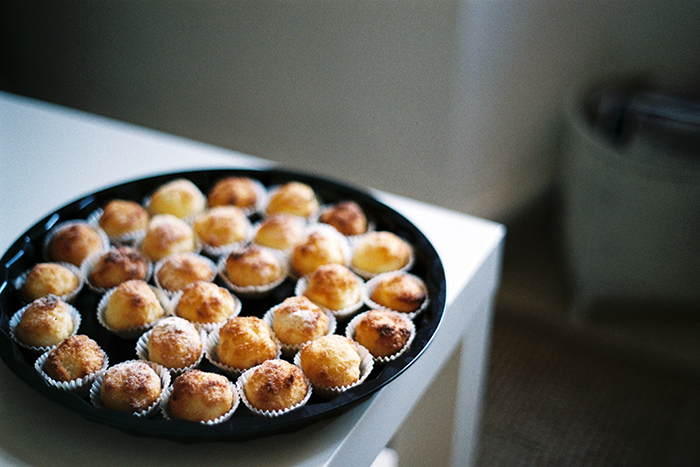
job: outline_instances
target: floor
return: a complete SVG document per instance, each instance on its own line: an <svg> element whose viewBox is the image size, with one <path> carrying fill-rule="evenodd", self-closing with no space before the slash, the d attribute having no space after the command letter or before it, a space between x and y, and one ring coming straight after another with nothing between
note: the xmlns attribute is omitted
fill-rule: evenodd
<svg viewBox="0 0 700 467"><path fill-rule="evenodd" d="M599 313L586 320L574 320L567 311L570 298L553 228L551 209L546 209L532 214L527 221L509 226L501 290L498 296L482 430L477 467L509 466L700 466L700 318L623 313L612 316Z"/></svg>

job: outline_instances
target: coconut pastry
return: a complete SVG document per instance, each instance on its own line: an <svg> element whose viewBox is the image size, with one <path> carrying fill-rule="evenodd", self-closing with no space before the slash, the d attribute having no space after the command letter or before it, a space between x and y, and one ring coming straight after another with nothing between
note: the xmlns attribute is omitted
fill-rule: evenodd
<svg viewBox="0 0 700 467"><path fill-rule="evenodd" d="M83 283L83 277L81 272L74 265L67 263L36 263L21 279L21 285L18 287L21 298L27 303L47 295L51 294L69 302L75 297L82 287Z"/></svg>
<svg viewBox="0 0 700 467"><path fill-rule="evenodd" d="M136 360L130 360L113 366L107 369L101 380L97 380L95 384L99 387L99 391L94 391L97 387L93 386L94 397L104 408L131 413L141 416L148 416L154 412L160 402L164 384L169 384L169 375L159 375L154 368L145 362Z"/></svg>
<svg viewBox="0 0 700 467"><path fill-rule="evenodd" d="M158 321L148 333L144 334L137 344L137 354L144 359L153 362L166 368L174 373L181 372L198 364L203 356L203 343L200 333L191 322L179 317L167 317Z"/></svg>
<svg viewBox="0 0 700 467"><path fill-rule="evenodd" d="M61 390L73 392L82 397L87 396L94 381L103 374L109 363L107 355L96 341L84 334L76 334L65 339L38 358L35 363L35 368L44 378L48 384Z"/></svg>
<svg viewBox="0 0 700 467"><path fill-rule="evenodd" d="M320 206L317 196L312 187L304 183L292 181L276 187L269 192L265 212L266 215L271 215L283 213L305 218L309 217L317 212Z"/></svg>
<svg viewBox="0 0 700 467"><path fill-rule="evenodd" d="M309 233L302 242L297 245L293 250L290 258L290 262L293 272L300 277L311 273L317 268L322 265L329 264L341 264L345 265L349 256L349 252L347 242L345 238L332 228L329 227L324 229L319 228Z"/></svg>
<svg viewBox="0 0 700 467"><path fill-rule="evenodd" d="M104 207L98 221L99 225L111 239L118 241L123 240L129 240L133 238L141 232L144 232L147 227L150 216L147 210L139 204L133 201L120 199L115 199L108 202Z"/></svg>
<svg viewBox="0 0 700 467"><path fill-rule="evenodd" d="M46 250L46 254L48 259L53 262L65 262L80 267L84 260L90 256L99 252L108 246L108 240L103 232L97 230L84 221L78 221L74 222L69 222L56 227L47 239Z"/></svg>
<svg viewBox="0 0 700 467"><path fill-rule="evenodd" d="M223 421L222 417L230 416L237 406L238 400L232 384L224 375L194 369L186 372L174 379L168 400L166 413L168 418L186 420L203 423L210 422L219 422Z"/></svg>
<svg viewBox="0 0 700 467"><path fill-rule="evenodd" d="M338 264L329 264L320 266L311 273L300 280L296 292L302 294L318 305L330 310L335 314L344 316L357 310L362 304L362 292L363 280L345 266Z"/></svg>
<svg viewBox="0 0 700 467"><path fill-rule="evenodd" d="M255 211L263 200L265 194L265 190L261 183L248 177L230 176L217 181L208 193L208 202L210 207L225 206L234 206L241 209L247 214Z"/></svg>
<svg viewBox="0 0 700 467"><path fill-rule="evenodd" d="M153 324L164 315L164 308L153 287L142 280L130 280L120 284L106 293L101 300L98 306L98 319L109 329L118 333L122 332L137 331Z"/></svg>
<svg viewBox="0 0 700 467"><path fill-rule="evenodd" d="M211 249L214 254L222 248L243 243L247 240L251 227L250 222L242 210L234 206L220 206L211 208L196 218L193 225L195 233L204 246Z"/></svg>
<svg viewBox="0 0 700 467"><path fill-rule="evenodd" d="M239 373L271 359L278 358L280 353L280 346L271 329L262 319L252 316L237 316L227 320L219 330L210 337L214 339L207 355L212 363L234 373Z"/></svg>
<svg viewBox="0 0 700 467"><path fill-rule="evenodd" d="M270 309L265 315L263 319L270 324L276 337L282 344L284 352L294 352L299 349L301 345L330 333L334 332L336 323L334 319L324 312L324 310L304 296L287 297L282 303Z"/></svg>
<svg viewBox="0 0 700 467"><path fill-rule="evenodd" d="M56 381L67 382L83 378L96 373L102 369L106 358L104 353L100 346L92 339L86 335L80 334L68 337L50 350L44 364L44 370L46 374Z"/></svg>
<svg viewBox="0 0 700 467"><path fill-rule="evenodd" d="M196 325L203 325L208 331L212 327L222 324L229 318L237 315L240 311L240 302L226 289L211 282L198 281L191 284L184 289L175 303L175 315L188 320Z"/></svg>
<svg viewBox="0 0 700 467"><path fill-rule="evenodd" d="M54 295L48 295L35 300L17 312L10 321L11 334L17 342L27 347L43 349L53 346L66 339L77 332L80 322L80 315L73 307Z"/></svg>
<svg viewBox="0 0 700 467"><path fill-rule="evenodd" d="M195 237L192 227L182 220L170 214L160 214L151 218L147 230L140 246L141 253L149 260L155 263L170 255L178 253L188 253L195 252L197 248Z"/></svg>
<svg viewBox="0 0 700 467"><path fill-rule="evenodd" d="M368 233L357 238L353 246L351 266L359 275L365 278L372 277L381 273L409 268L413 260L413 248L409 243L394 233L386 231L377 231Z"/></svg>
<svg viewBox="0 0 700 467"><path fill-rule="evenodd" d="M359 204L353 201L342 201L337 203L323 208L318 218L319 222L333 226L337 230L342 234L346 236L356 236L367 232L368 226L368 221L366 216Z"/></svg>
<svg viewBox="0 0 700 467"><path fill-rule="evenodd" d="M346 337L335 334L314 340L303 346L299 353L299 363L304 373L315 387L346 387L351 386L360 380L362 359L353 342Z"/></svg>
<svg viewBox="0 0 700 467"><path fill-rule="evenodd" d="M206 206L206 198L197 186L187 179L177 179L159 186L151 196L147 204L147 209L152 216L163 214L169 214L184 220L192 219L197 215L204 211Z"/></svg>
<svg viewBox="0 0 700 467"><path fill-rule="evenodd" d="M224 280L236 293L248 295L256 295L264 293L279 285L286 277L288 269L287 261L279 252L252 244L244 248L232 252L222 260L220 267L221 275Z"/></svg>
<svg viewBox="0 0 700 467"><path fill-rule="evenodd" d="M402 314L386 310L371 310L357 316L348 326L346 335L367 349L374 358L387 360L400 354L408 348L414 336L415 328L412 321Z"/></svg>
<svg viewBox="0 0 700 467"><path fill-rule="evenodd" d="M366 291L368 298L366 301L369 306L375 308L382 307L399 312L409 314L411 317L424 308L427 303L428 297L428 293L427 288L423 280L417 276L404 272L398 271L379 275L370 280L366 285Z"/></svg>
<svg viewBox="0 0 700 467"><path fill-rule="evenodd" d="M209 259L201 255L194 253L179 253L168 256L155 265L154 274L156 284L163 289L166 293L171 294L182 290L194 282L201 281L212 282L216 275L216 264Z"/></svg>
<svg viewBox="0 0 700 467"><path fill-rule="evenodd" d="M126 281L135 279L142 280L147 280L149 273L149 263L143 255L131 247L122 246L107 250L102 254L91 257L85 267L88 281L90 285L100 290L106 290L115 287L121 283Z"/></svg>
<svg viewBox="0 0 700 467"><path fill-rule="evenodd" d="M265 362L247 371L238 379L239 389L244 398L245 404L256 413L263 416L269 416L297 408L307 402L312 390L307 379L300 368L284 360L278 359L264 361Z"/></svg>
<svg viewBox="0 0 700 467"><path fill-rule="evenodd" d="M259 245L270 248L283 251L287 251L295 247L304 237L304 231L305 225L304 221L295 216L287 214L277 214L265 218L258 223L255 229L255 233L253 238L253 242Z"/></svg>

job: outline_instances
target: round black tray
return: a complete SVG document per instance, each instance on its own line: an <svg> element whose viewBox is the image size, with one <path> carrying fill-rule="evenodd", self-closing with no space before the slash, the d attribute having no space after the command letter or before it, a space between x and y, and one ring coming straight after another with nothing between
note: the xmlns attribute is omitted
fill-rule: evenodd
<svg viewBox="0 0 700 467"><path fill-rule="evenodd" d="M183 442L218 441L243 441L263 436L293 431L328 417L342 413L392 381L421 355L431 341L441 321L445 304L446 283L441 261L427 238L408 220L367 193L335 181L307 174L280 170L218 169L172 173L131 181L99 191L67 204L44 218L21 235L2 257L0 284L0 356L28 385L59 404L74 410L89 420L108 425L133 435L157 437ZM9 320L22 305L12 284L14 279L42 260L42 244L47 232L60 221L85 218L113 198L130 199L140 202L160 185L170 180L182 177L191 180L206 194L218 179L229 175L247 176L258 180L268 187L295 180L311 185L324 203L346 200L355 200L375 222L377 230L392 231L411 243L416 251L416 260L411 272L425 280L430 296L430 302L426 310L415 319L417 333L411 348L398 359L383 365L377 365L368 379L360 385L331 400L324 400L313 396L307 405L277 418L255 417L241 404L230 421L213 426L178 420L167 420L160 417L144 419L129 414L93 407L88 399L48 386L34 368L35 355L18 346L10 337ZM95 313L99 295L84 287L74 304L82 313L82 323L79 332L95 339L106 351L112 364L135 358L135 340L125 340L112 335L98 324ZM293 293L294 282L287 280L274 294L263 299L244 299L242 315L262 316L266 310ZM201 368L209 371L218 371L204 360ZM344 334L344 322L340 322L337 333Z"/></svg>

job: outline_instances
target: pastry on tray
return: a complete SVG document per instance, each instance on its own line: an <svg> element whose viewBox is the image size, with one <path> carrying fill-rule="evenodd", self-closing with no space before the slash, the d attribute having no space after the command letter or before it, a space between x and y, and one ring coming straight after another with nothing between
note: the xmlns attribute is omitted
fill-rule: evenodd
<svg viewBox="0 0 700 467"><path fill-rule="evenodd" d="M156 189L152 194L147 204L147 209L152 216L163 214L169 214L184 220L190 220L205 210L206 204L206 198L196 185L187 179L179 178L163 184Z"/></svg>

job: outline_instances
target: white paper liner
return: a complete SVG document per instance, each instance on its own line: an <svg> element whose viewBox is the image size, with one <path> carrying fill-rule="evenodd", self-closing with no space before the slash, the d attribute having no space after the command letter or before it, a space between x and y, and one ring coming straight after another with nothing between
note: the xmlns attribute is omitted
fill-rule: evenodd
<svg viewBox="0 0 700 467"><path fill-rule="evenodd" d="M354 237L350 240L351 258L349 262L349 267L363 279L368 280L380 274L387 272L394 272L392 271L375 272L364 270L352 264L352 259L356 247L361 241L363 237L368 234L364 234ZM410 248L410 254L407 263L403 266L394 271L401 271L405 272L410 270L413 266L415 262L415 247L403 238Z"/></svg>
<svg viewBox="0 0 700 467"><path fill-rule="evenodd" d="M86 283L90 289L98 293L105 293L108 289L95 286L89 279L91 273L99 260L106 254L112 250L116 250L118 247L112 247L89 256L81 265L81 272L85 278ZM148 282L152 276L153 268L153 264L135 248L129 247L131 248L144 258L146 262L146 275L142 278L136 278Z"/></svg>
<svg viewBox="0 0 700 467"><path fill-rule="evenodd" d="M228 412L213 420L199 421L198 423L205 425L214 425L222 423L230 419L238 408L241 399L235 383L231 381L229 381L233 396L232 405ZM172 382L164 391L164 395L163 402L160 407L161 414L163 415L164 419L168 420L173 419L170 415L168 408L169 401L173 388Z"/></svg>
<svg viewBox="0 0 700 467"><path fill-rule="evenodd" d="M287 183L279 185L275 185L268 187L266 195L261 207L260 213L265 217L272 215L275 215L267 212L269 202L279 189ZM314 189L314 195L316 199L317 203L319 207L307 216L300 216L290 213L285 213L302 219L307 220L317 215L318 210L322 204L322 201ZM291 179L288 183L294 182ZM305 184L307 183L301 182Z"/></svg>
<svg viewBox="0 0 700 467"><path fill-rule="evenodd" d="M54 235L61 230L73 225L84 224L88 226L96 232L100 239L102 245L100 251L104 251L110 247L110 242L106 233L98 226L91 224L84 220L72 220L70 221L66 221L55 225L49 232L45 238L43 244L42 251L44 259L48 262L52 262L54 261L49 254L49 245ZM79 267L82 265L77 265L75 266Z"/></svg>
<svg viewBox="0 0 700 467"><path fill-rule="evenodd" d="M217 350L221 328L218 328L207 335L204 345L204 352L208 361L230 377L236 378L240 376L240 375L249 368L244 369L232 367L224 364L218 360ZM282 355L282 345L270 328L272 337L277 346L277 352L274 358L279 359Z"/></svg>
<svg viewBox="0 0 700 467"><path fill-rule="evenodd" d="M272 283L260 286L239 286L233 283L229 278L226 272L226 263L228 254L220 258L217 267L218 275L227 288L240 297L247 298L258 298L263 297L268 294L284 282L288 276L289 272L289 265L287 257L280 251L264 247L259 247L265 249L272 253L279 261L281 272L279 278ZM229 254L235 251L237 250L232 250Z"/></svg>
<svg viewBox="0 0 700 467"><path fill-rule="evenodd" d="M322 386L311 382L315 394L325 399L331 399L341 394L351 388L360 385L366 380L373 370L374 360L368 350L358 343L354 341L353 342L361 360L360 365L360 376L357 381L349 385L336 387ZM304 372L300 359L301 350L294 355L294 364L300 367Z"/></svg>
<svg viewBox="0 0 700 467"><path fill-rule="evenodd" d="M326 224L319 220L322 215L328 210L332 208L337 204L343 201L339 201L330 204L326 204L322 205L318 211L314 215L309 218L309 224ZM368 214L363 211L367 219L367 227L364 233L353 235L345 235L348 239L351 243L353 239L366 233L371 232L376 230L376 223L374 219L370 218Z"/></svg>
<svg viewBox="0 0 700 467"><path fill-rule="evenodd" d="M157 373L161 381L161 393L159 397L151 406L146 409L132 413L138 417L149 418L155 415L165 400L167 388L170 386L171 376L169 372L164 368L149 362L145 362ZM106 371L97 377L90 388L90 399L93 406L101 409L105 408L101 398L101 385ZM127 364L137 360L129 360L112 366Z"/></svg>
<svg viewBox="0 0 700 467"><path fill-rule="evenodd" d="M23 315L26 310L31 304L31 303L21 308L21 309L14 313L9 322L10 335L14 342L24 348L37 353L44 353L54 346L32 346L24 343L19 340L15 333L15 330ZM69 303L67 303L67 309L73 321L73 329L71 333L68 337L75 335L78 331L81 323L82 317L79 311Z"/></svg>
<svg viewBox="0 0 700 467"><path fill-rule="evenodd" d="M237 316L240 314L242 308L242 304L239 297L232 293L231 293L234 303L234 308L231 314L221 321L215 322L208 322L204 323L191 321L194 326L199 330L203 330L207 333L212 332L223 325L227 319ZM166 309L166 315L171 316L179 316L177 313L177 307L180 299L184 291L180 291L173 295Z"/></svg>
<svg viewBox="0 0 700 467"><path fill-rule="evenodd" d="M77 276L79 281L79 285L74 290L67 294L62 295L57 297L68 303L73 303L75 299L84 286L86 281L85 276L82 270L73 264L64 262L55 263L67 268ZM21 290L25 283L28 275L31 270L31 268L24 272L13 281L13 286L22 303L27 304L31 303L25 297Z"/></svg>
<svg viewBox="0 0 700 467"><path fill-rule="evenodd" d="M407 313L392 309L389 307L376 303L370 298L377 284L387 278L399 275L407 275L415 278L424 284L424 281L419 277L404 271L394 271L380 274L365 282L362 293L364 303L371 309L378 309L392 311L405 315L410 319L413 319L424 311L428 306L430 299L427 287L425 288L426 292L426 297L422 304L414 311Z"/></svg>
<svg viewBox="0 0 700 467"><path fill-rule="evenodd" d="M256 201L254 205L250 207L239 207L247 217L260 212L263 210L266 201L267 193L267 189L259 180L248 177L240 177L232 176L238 178L244 178L249 179L252 183L252 187L256 194ZM207 197L217 183L229 177L225 176L217 180L212 184L207 193Z"/></svg>
<svg viewBox="0 0 700 467"><path fill-rule="evenodd" d="M153 280L155 284L167 297L171 298L180 291L175 291L167 289L160 283L159 276L160 269L168 260L174 256L190 256L202 261L207 264L211 271L209 282L213 282L217 274L217 266L215 262L209 258L198 253L178 253L166 257L157 262L153 268Z"/></svg>
<svg viewBox="0 0 700 467"><path fill-rule="evenodd" d="M138 244L145 234L146 230L145 228L143 229L138 229L121 235L115 236L110 235L105 232L105 233L112 244L120 246L128 246L133 247ZM104 212L102 208L98 208L88 216L87 221L90 225L101 228L99 222Z"/></svg>
<svg viewBox="0 0 700 467"><path fill-rule="evenodd" d="M118 288L116 287L105 292L98 303L97 310L97 317L98 321L105 329L118 336L125 339L133 339L137 338L146 331L154 326L155 324L161 317L145 325L131 328L121 329L114 329L107 324L105 318L105 314L109 299L111 295ZM149 286L154 292L164 312L163 316L167 315L169 304L168 298L161 290L154 286L150 285Z"/></svg>
<svg viewBox="0 0 700 467"><path fill-rule="evenodd" d="M303 239L300 244L303 244L307 237L315 232L319 232L325 236L329 237L337 242L343 256L343 261L341 264L349 268L352 255L352 249L348 238L344 236L333 227L326 224L313 224L308 226L307 230ZM294 267L293 261L291 261L294 251L290 255L290 271L289 276L296 281L300 276L297 272Z"/></svg>
<svg viewBox="0 0 700 467"><path fill-rule="evenodd" d="M281 249L272 247L273 246L261 244L256 241L256 237L259 230L265 221L265 219L263 219L253 224L250 240L251 243L267 248L283 252L288 261L292 253L295 246L296 245L292 245L286 248ZM303 240L305 238L308 225L306 220L297 216L289 215L292 222L298 223L301 233L299 241Z"/></svg>
<svg viewBox="0 0 700 467"><path fill-rule="evenodd" d="M257 366L242 373L235 382L241 399L245 406L256 416L272 418L277 417L306 405L313 392L313 387L307 377L305 376L307 387L307 393L303 400L291 407L284 410L274 410L276 411L261 410L253 406L248 399L245 390L246 383L249 377L257 367Z"/></svg>
<svg viewBox="0 0 700 467"><path fill-rule="evenodd" d="M404 321L410 332L409 338L401 349L392 355L386 356L380 356L372 357L375 362L383 364L387 363L397 358L409 349L416 335L416 330L414 322L405 314L389 310L379 310L396 315L400 320ZM369 310L356 316L346 325L345 336L356 342L355 339L355 328L364 315L373 310Z"/></svg>
<svg viewBox="0 0 700 467"><path fill-rule="evenodd" d="M298 344L287 344L281 341L280 341L282 353L285 357L291 357L303 347L308 341ZM337 328L337 320L333 313L328 310L322 308L323 312L328 318L328 327L324 335L330 335L334 334ZM273 326L275 311L283 304L278 304L268 310L264 315L262 319L266 322L273 331L274 335L274 330ZM280 339L276 336L278 340Z"/></svg>
<svg viewBox="0 0 700 467"><path fill-rule="evenodd" d="M360 290L359 298L357 302L345 308L337 310L329 308L314 302L318 306L327 311L340 320L347 318L351 316L361 309L364 304L362 297L362 290L364 287L364 282L361 277L357 276L358 285ZM306 276L298 279L294 289L295 296L303 296L308 284L308 276ZM312 298L308 297L313 302Z"/></svg>
<svg viewBox="0 0 700 467"><path fill-rule="evenodd" d="M45 364L51 352L57 346L55 346L43 353L35 362L34 367L49 385L58 389L78 394L81 398L88 395L94 381L105 372L109 365L108 356L105 351L101 349L104 358L102 367L99 370L84 377L69 381L57 381L47 374L44 370Z"/></svg>
<svg viewBox="0 0 700 467"><path fill-rule="evenodd" d="M172 377L175 377L187 371L198 367L202 360L204 355L204 347L207 336L205 331L199 329L198 332L199 338L202 345L200 353L195 362L186 367L173 368L167 367L149 359L148 341L153 331L153 327L140 336L137 341L135 349L136 355L139 359L148 362L150 362L169 371ZM183 318L175 317L169 317L172 318L181 319L186 322Z"/></svg>

